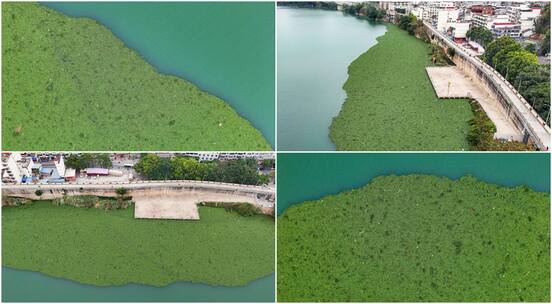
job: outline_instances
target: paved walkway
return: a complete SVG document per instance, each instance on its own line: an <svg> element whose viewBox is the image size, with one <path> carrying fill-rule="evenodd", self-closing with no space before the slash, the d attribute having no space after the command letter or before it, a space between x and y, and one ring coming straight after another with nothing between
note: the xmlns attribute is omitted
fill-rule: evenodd
<svg viewBox="0 0 552 304"><path fill-rule="evenodd" d="M512 111L516 111L524 121L525 126L529 129L534 141L541 150L549 150L550 146L551 138L550 128L546 125L544 121L521 95L515 89L506 79L490 66L475 56L470 55L465 47L460 46L455 43L448 37L431 26L432 25L424 21L424 24L431 32L439 37L441 41L455 49L457 55L467 59L471 64L477 68L491 79L497 90L503 93L511 103L513 107Z"/></svg>
<svg viewBox="0 0 552 304"><path fill-rule="evenodd" d="M56 190L67 189L97 189L101 190L114 189L121 187L123 187L129 190L136 189L164 188L169 187L198 187L207 189L233 191L240 191L248 193L269 194L274 194L274 188L266 186L259 186L205 181L183 180L163 180L161 181L142 181L120 182L108 182L94 181L78 183L41 184L19 184L15 185L11 184L6 184L2 185L2 188L7 189L22 190L26 189L35 191L36 189L47 190L52 189Z"/></svg>
<svg viewBox="0 0 552 304"><path fill-rule="evenodd" d="M22 185L2 185L3 192L8 195L22 196L37 199L35 191L41 189L44 193L42 197L58 197L69 191L71 195L81 195L85 194L111 196L116 196L115 189L122 187L126 188L132 196L135 203L135 218L152 219L174 219L199 220L199 215L197 204L201 202L242 203L248 203L261 208L274 208L274 188L257 186L201 181L143 181L137 182L93 184L74 184ZM265 200L266 196L273 198Z"/></svg>
<svg viewBox="0 0 552 304"><path fill-rule="evenodd" d="M496 131L494 135L494 139L500 139L522 141L523 138L521 133L513 124L502 111L498 101L488 94L469 77L456 67L427 67L426 70L436 93L439 98L473 98L479 103L487 115L496 126Z"/></svg>

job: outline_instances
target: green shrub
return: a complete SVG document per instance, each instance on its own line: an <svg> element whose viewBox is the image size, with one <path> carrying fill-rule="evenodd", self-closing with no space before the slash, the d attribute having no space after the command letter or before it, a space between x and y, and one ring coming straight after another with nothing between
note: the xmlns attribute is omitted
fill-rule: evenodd
<svg viewBox="0 0 552 304"><path fill-rule="evenodd" d="M83 208L94 208L107 210L118 209L125 209L129 207L131 203L130 199L121 198L123 197L117 199L87 195L83 195L79 196L66 196L52 200L52 204L59 206L66 205Z"/></svg>
<svg viewBox="0 0 552 304"><path fill-rule="evenodd" d="M451 47L450 47L448 48L447 49L447 53L449 56L449 57L453 58L455 55L455 49Z"/></svg>
<svg viewBox="0 0 552 304"><path fill-rule="evenodd" d="M9 207L14 207L24 205L32 204L33 201L29 199L18 197L2 196L2 206Z"/></svg>
<svg viewBox="0 0 552 304"><path fill-rule="evenodd" d="M520 151L535 150L534 146L515 141L507 141L494 139L494 134L496 131L496 127L486 114L477 101L471 101L470 103L474 117L469 120L469 130L466 138L470 145L472 150L483 151Z"/></svg>
<svg viewBox="0 0 552 304"><path fill-rule="evenodd" d="M235 212L243 216L251 216L259 214L263 214L260 208L249 203L232 203L210 202L202 202L201 205L211 207L220 208L224 208L226 211Z"/></svg>
<svg viewBox="0 0 552 304"><path fill-rule="evenodd" d="M252 216L260 213L260 209L257 207L251 204L247 203L240 203L233 206L232 210L236 211L239 214L243 216Z"/></svg>
<svg viewBox="0 0 552 304"><path fill-rule="evenodd" d="M128 191L129 190L123 187L118 188L116 189L116 193L121 196L124 196Z"/></svg>

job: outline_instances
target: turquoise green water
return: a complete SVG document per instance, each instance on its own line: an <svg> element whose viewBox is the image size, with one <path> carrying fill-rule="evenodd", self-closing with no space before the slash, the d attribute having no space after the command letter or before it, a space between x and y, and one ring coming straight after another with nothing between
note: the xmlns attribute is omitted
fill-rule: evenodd
<svg viewBox="0 0 552 304"><path fill-rule="evenodd" d="M545 153L398 153L353 153L323 154L303 153L299 154L291 153L280 153L277 160L278 172L278 215L282 213L288 206L308 200L318 199L329 194L336 194L342 191L363 186L376 176L393 174L398 175L413 173L435 174L455 179L468 174L472 175L483 181L508 186L526 185L538 191L550 192L550 155Z"/></svg>
<svg viewBox="0 0 552 304"><path fill-rule="evenodd" d="M332 118L338 114L346 95L342 88L348 76L347 69L350 63L376 43L376 38L384 34L387 28L383 25L371 23L336 11L277 7L278 69L278 150L284 151L297 150L336 150L329 137L329 128Z"/></svg>
<svg viewBox="0 0 552 304"><path fill-rule="evenodd" d="M257 280L244 287L217 287L200 284L183 283L175 283L162 288L133 284L117 287L94 287L67 280L50 277L37 272L17 270L12 268L2 267L2 302L9 302L274 302L274 289L275 279L274 275Z"/></svg>
<svg viewBox="0 0 552 304"><path fill-rule="evenodd" d="M229 3L211 2L205 3L191 2L45 2L42 4L73 17L89 17L95 19L108 28L129 47L135 50L162 73L179 76L192 82L204 90L222 98L260 130L274 148L275 145L275 107L274 103L275 95L274 83L275 77L274 2L237 2Z"/></svg>

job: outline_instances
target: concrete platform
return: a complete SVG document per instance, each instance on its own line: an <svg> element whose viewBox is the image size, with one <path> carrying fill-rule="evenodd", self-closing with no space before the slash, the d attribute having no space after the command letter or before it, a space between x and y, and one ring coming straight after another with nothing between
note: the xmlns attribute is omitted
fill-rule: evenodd
<svg viewBox="0 0 552 304"><path fill-rule="evenodd" d="M193 199L189 200L180 196L171 196L165 195L163 196L141 196L133 197L135 204L134 217L142 219L169 219L192 220L200 220L197 204Z"/></svg>
<svg viewBox="0 0 552 304"><path fill-rule="evenodd" d="M494 139L500 139L522 141L522 134L509 120L503 112L498 102L490 96L469 77L456 67L427 67L426 70L438 98L468 98L475 99L481 106L487 115L495 125L497 130L494 135Z"/></svg>

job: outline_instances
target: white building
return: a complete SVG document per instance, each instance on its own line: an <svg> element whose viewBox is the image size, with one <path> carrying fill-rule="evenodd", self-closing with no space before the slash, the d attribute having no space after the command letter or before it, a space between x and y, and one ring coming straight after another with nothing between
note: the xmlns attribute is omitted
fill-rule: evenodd
<svg viewBox="0 0 552 304"><path fill-rule="evenodd" d="M34 165L35 165L31 157L24 157L19 153L3 153L2 156L2 182L7 183L21 183L25 179L32 176L32 169Z"/></svg>
<svg viewBox="0 0 552 304"><path fill-rule="evenodd" d="M517 38L520 37L521 33L521 26L519 23L505 22L504 22L497 21L492 23L490 30L492 32L493 36L498 37L508 36L513 38Z"/></svg>
<svg viewBox="0 0 552 304"><path fill-rule="evenodd" d="M488 14L473 14L472 17L472 23L474 27L483 27L490 28L491 25L493 20L493 16Z"/></svg>
<svg viewBox="0 0 552 304"><path fill-rule="evenodd" d="M22 156L18 153L3 153L2 156L2 183L21 183L22 173L17 163L19 157L19 160Z"/></svg>
<svg viewBox="0 0 552 304"><path fill-rule="evenodd" d="M491 31L494 37L511 36L509 37L517 38L521 36L522 29L521 23L512 21L512 17L508 14L486 15L488 14L474 14L473 22L473 26L481 26L485 27ZM533 25L526 24L525 27L533 27Z"/></svg>
<svg viewBox="0 0 552 304"><path fill-rule="evenodd" d="M192 153L184 153L184 155L191 157L197 158L200 162L203 161L211 161L219 159L222 160L228 160L249 158L258 159L275 159L275 153L253 152L238 152L230 153L208 152L194 152Z"/></svg>
<svg viewBox="0 0 552 304"><path fill-rule="evenodd" d="M459 14L459 10L451 9L449 10L442 10L438 11L437 16L437 18L436 29L441 32L445 32L448 30L450 22L451 23L455 23L458 19Z"/></svg>
<svg viewBox="0 0 552 304"><path fill-rule="evenodd" d="M220 153L220 154L219 158L223 160L241 159L245 158L264 159L275 159L275 155L274 153L254 152L237 152L233 153Z"/></svg>
<svg viewBox="0 0 552 304"><path fill-rule="evenodd" d="M468 22L452 22L448 24L448 27L452 29L452 35L454 39L466 39L466 35L468 30L470 29L470 25L472 25Z"/></svg>
<svg viewBox="0 0 552 304"><path fill-rule="evenodd" d="M60 177L62 178L65 176L66 168L65 164L64 163L64 158L62 154L59 155L59 160L55 161L55 166L58 172Z"/></svg>
<svg viewBox="0 0 552 304"><path fill-rule="evenodd" d="M198 152L194 153L185 153L186 156L188 156L196 158L201 162L204 161L210 161L217 160L219 157L220 153L216 152Z"/></svg>

